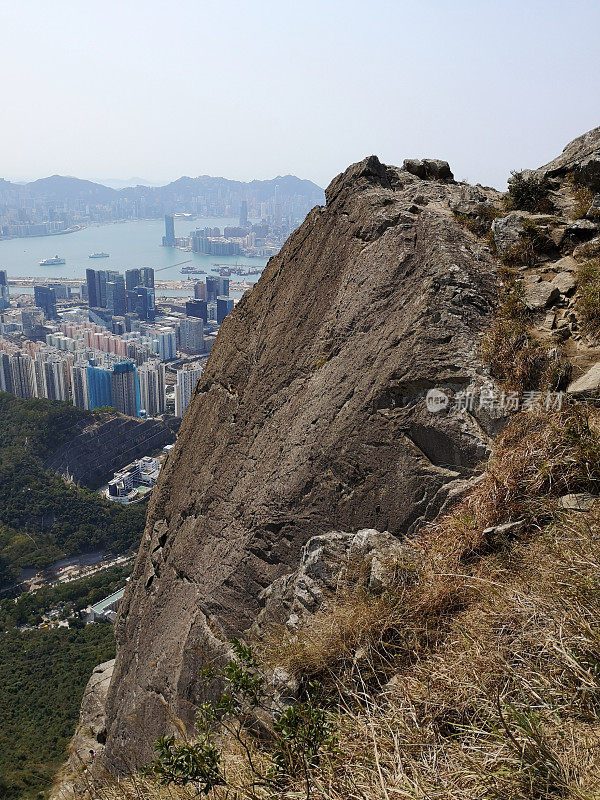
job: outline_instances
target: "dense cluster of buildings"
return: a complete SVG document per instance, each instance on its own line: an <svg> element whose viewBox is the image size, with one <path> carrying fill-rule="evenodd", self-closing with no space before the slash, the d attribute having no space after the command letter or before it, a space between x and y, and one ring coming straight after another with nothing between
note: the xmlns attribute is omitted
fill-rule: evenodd
<svg viewBox="0 0 600 800"><path fill-rule="evenodd" d="M214 276L196 284L195 297L182 307L164 309L158 314L154 301L154 271L149 268L127 270L124 276L115 271L89 269L77 297L85 299L73 307L69 287L55 283L34 286L34 306L11 307L6 272L0 270L0 389L25 399L39 397L65 401L87 411L109 406L126 415L155 417L170 413L181 417L188 404L219 326L234 304L227 279Z"/></svg>
<svg viewBox="0 0 600 800"><path fill-rule="evenodd" d="M162 239L162 245L214 256L226 256L269 257L277 253L293 229L290 225L282 223L276 226L264 220L253 224L248 219L248 204L244 201L241 206L238 226L227 226L222 230L218 227L210 227L198 228L190 232L188 236L176 236L174 215L165 215L165 234Z"/></svg>
<svg viewBox="0 0 600 800"><path fill-rule="evenodd" d="M0 179L0 237L52 235L94 223L142 219L158 219L169 213L183 214L194 217L232 218L243 208L242 218L260 219L268 225L273 236L280 236L296 227L313 206L323 202L323 191L317 186L290 176L280 180L243 183L204 176L196 179L184 178L162 187L152 186L125 187L120 190L68 177L54 176L23 185Z"/></svg>

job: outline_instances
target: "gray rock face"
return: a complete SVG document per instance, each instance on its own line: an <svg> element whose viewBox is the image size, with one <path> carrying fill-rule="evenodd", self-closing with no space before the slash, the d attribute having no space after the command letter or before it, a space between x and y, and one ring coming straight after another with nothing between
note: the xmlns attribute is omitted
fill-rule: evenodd
<svg viewBox="0 0 600 800"><path fill-rule="evenodd" d="M588 187L596 192L600 191L600 127L591 130L574 140L566 146L561 155L537 171L551 177L564 177L571 172L577 182Z"/></svg>
<svg viewBox="0 0 600 800"><path fill-rule="evenodd" d="M577 285L577 281L571 272L561 271L552 280L552 285L557 288L560 293L567 296L573 293Z"/></svg>
<svg viewBox="0 0 600 800"><path fill-rule="evenodd" d="M82 773L101 758L106 736L106 700L110 682L114 670L115 660L113 659L97 666L90 677L83 696L79 720L76 732L69 746L69 758L62 772L62 779L51 792L50 800L73 800L84 795L79 790L79 784L83 782ZM90 757L93 751L94 757Z"/></svg>
<svg viewBox="0 0 600 800"><path fill-rule="evenodd" d="M600 387L600 362L590 367L589 370L571 383L568 388L568 392L574 394L593 391L597 391Z"/></svg>
<svg viewBox="0 0 600 800"><path fill-rule="evenodd" d="M486 247L454 219L449 205L458 200L463 188L453 183L422 179L369 157L333 180L326 193L327 206L314 209L276 257L271 259L260 280L223 323L204 374L150 502L146 531L116 626L118 654L107 703L106 763L113 772L123 769L123 753L138 763L147 760L153 739L169 728L172 712L190 726L197 706L207 695L199 670L207 662L227 658L229 636L247 634L270 600L269 589L297 571L307 542L332 531L385 530L398 540L420 519L432 519L449 497L449 485L470 479L489 448L489 433L498 422L457 409L452 398L477 382L479 334L488 327L497 297L496 266ZM436 415L428 411L424 397L433 386L444 390L453 401ZM328 583L326 559L313 566L323 570L322 583ZM303 597L306 609L313 600L310 586ZM384 563L372 580L384 582Z"/></svg>
<svg viewBox="0 0 600 800"><path fill-rule="evenodd" d="M410 173L424 180L453 180L454 177L448 162L436 159L406 159L403 163L403 168Z"/></svg>
<svg viewBox="0 0 600 800"><path fill-rule="evenodd" d="M400 541L387 531L381 532L374 529L363 529L354 534L334 531L311 538L303 550L299 567L293 572L273 582L259 597L265 603L252 628L252 635L260 634L264 626L274 623L284 624L293 631L325 605L345 583L350 582L354 585L362 578L362 585L376 596L393 584L408 583L415 579L421 559L413 547Z"/></svg>
<svg viewBox="0 0 600 800"><path fill-rule="evenodd" d="M586 214L586 218L594 222L600 222L600 194L596 194L588 211Z"/></svg>
<svg viewBox="0 0 600 800"><path fill-rule="evenodd" d="M523 222L531 216L527 212L513 211L505 216L495 219L492 224L492 231L496 248L500 256L504 256L516 245L522 240L523 228Z"/></svg>
<svg viewBox="0 0 600 800"><path fill-rule="evenodd" d="M541 281L536 283L530 283L525 285L525 305L531 310L540 310L546 308L560 298L560 291L555 282Z"/></svg>

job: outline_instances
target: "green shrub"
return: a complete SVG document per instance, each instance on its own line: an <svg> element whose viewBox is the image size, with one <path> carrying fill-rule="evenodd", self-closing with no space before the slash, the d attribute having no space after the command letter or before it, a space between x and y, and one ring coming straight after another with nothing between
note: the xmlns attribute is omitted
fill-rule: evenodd
<svg viewBox="0 0 600 800"><path fill-rule="evenodd" d="M536 213L553 213L554 205L549 196L551 186L549 180L544 176L539 176L534 173L527 175L523 172L513 171L508 182L508 194L506 203L508 210L521 210Z"/></svg>
<svg viewBox="0 0 600 800"><path fill-rule="evenodd" d="M338 733L320 699L320 686L311 682L305 689L303 699L287 706L266 697L265 680L250 648L234 638L231 642L235 657L221 670L205 669L201 676L207 681L219 680L224 684L224 689L217 701L201 703L196 720L196 741L177 742L174 735L164 736L155 742L156 759L144 769L146 776L155 779L159 784L183 786L189 783L195 785L198 791L207 794L217 786L226 786L226 791L240 789L231 782L221 765L222 755L214 737L218 734L222 743L227 737L241 745L252 787L261 786L269 791L269 797L276 797L281 788L297 778L305 779L307 796L309 792L310 771L318 765L323 753L334 751ZM248 727L252 727L252 719L264 714L275 715L267 764L257 765L252 756L253 745Z"/></svg>

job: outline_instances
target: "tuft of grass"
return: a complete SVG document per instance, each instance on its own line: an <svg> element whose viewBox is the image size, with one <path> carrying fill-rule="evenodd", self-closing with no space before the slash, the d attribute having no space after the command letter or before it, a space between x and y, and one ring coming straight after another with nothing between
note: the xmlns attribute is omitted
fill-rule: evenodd
<svg viewBox="0 0 600 800"><path fill-rule="evenodd" d="M524 303L522 283L516 279L512 271L505 270L499 306L495 317L489 329L483 337L481 345L481 356L485 364L489 365L492 376L501 382L506 390L519 392L538 388L549 366L547 349L530 334L530 314Z"/></svg>
<svg viewBox="0 0 600 800"><path fill-rule="evenodd" d="M473 213L467 214L453 211L453 215L458 222L474 234L481 238L485 237L490 233L493 220L502 215L503 212L492 204L488 203L482 203L475 208Z"/></svg>
<svg viewBox="0 0 600 800"><path fill-rule="evenodd" d="M593 336L600 336L600 258L595 258L580 264L578 271L578 293L577 308L582 318L585 330Z"/></svg>
<svg viewBox="0 0 600 800"><path fill-rule="evenodd" d="M594 193L589 188L579 185L573 184L572 193L575 204L573 210L573 219L575 220L584 218L589 210L594 198Z"/></svg>

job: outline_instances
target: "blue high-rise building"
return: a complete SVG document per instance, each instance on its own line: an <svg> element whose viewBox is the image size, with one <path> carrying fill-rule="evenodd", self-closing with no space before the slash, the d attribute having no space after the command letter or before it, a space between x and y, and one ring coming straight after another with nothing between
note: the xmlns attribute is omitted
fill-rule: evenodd
<svg viewBox="0 0 600 800"><path fill-rule="evenodd" d="M112 370L97 366L88 365L86 369L87 376L89 409L93 410L100 407L107 406L113 406L112 377Z"/></svg>

